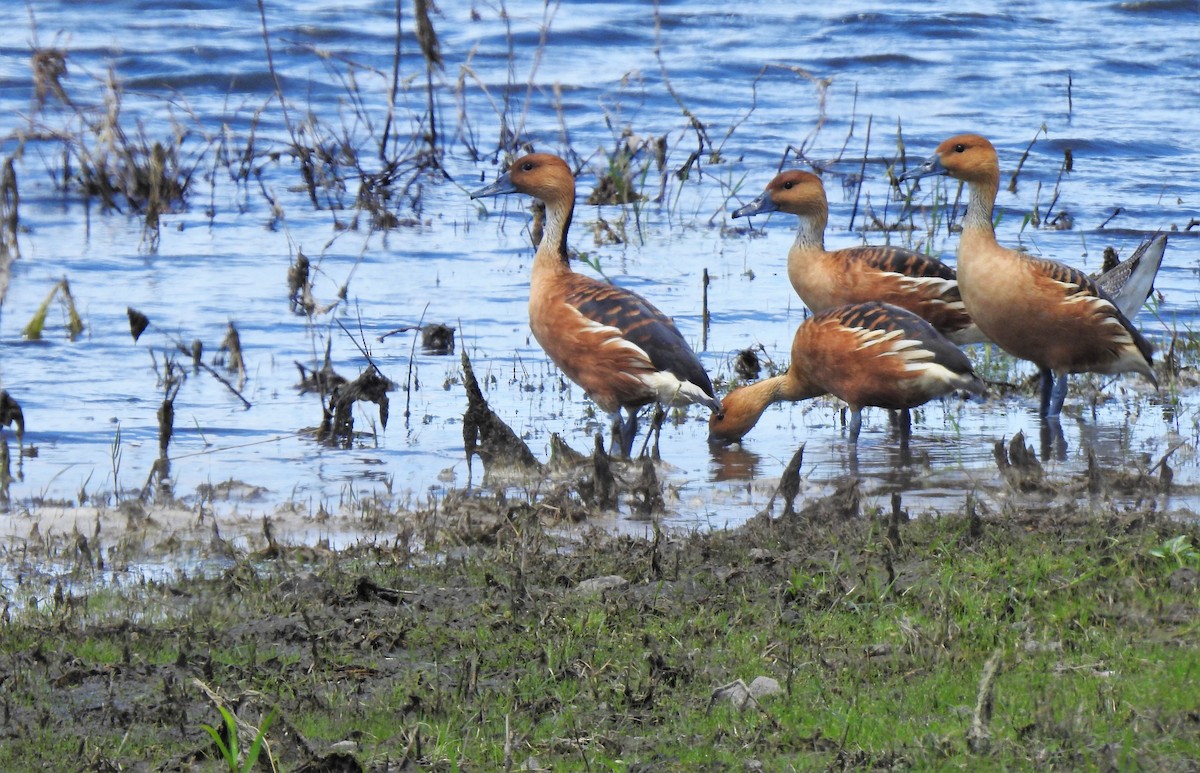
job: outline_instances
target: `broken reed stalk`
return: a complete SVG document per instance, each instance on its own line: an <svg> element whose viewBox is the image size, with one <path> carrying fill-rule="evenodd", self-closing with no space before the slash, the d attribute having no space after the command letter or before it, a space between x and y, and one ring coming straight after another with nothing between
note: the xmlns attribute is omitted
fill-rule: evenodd
<svg viewBox="0 0 1200 773"><path fill-rule="evenodd" d="M1013 193L1017 193L1017 180L1024 164L1027 159L1033 145L1041 134L1048 134L1047 125L1043 123L1030 142L1019 160L1011 176L1007 191Z"/></svg>
<svg viewBox="0 0 1200 773"><path fill-rule="evenodd" d="M7 505L10 499L9 492L9 486L14 480L11 471L11 454L6 436L0 435L0 504Z"/></svg>
<svg viewBox="0 0 1200 773"><path fill-rule="evenodd" d="M662 20L658 0L654 4L654 14L655 34L654 55L659 65L663 83L668 92L688 120L691 127L695 130L700 141L700 150L696 155L689 159L689 164L685 164L683 176L679 179L686 179L686 169L696 160L706 147L712 151L713 145L709 137L705 126L684 102L673 86L664 61L662 57Z"/></svg>
<svg viewBox="0 0 1200 773"><path fill-rule="evenodd" d="M317 195L312 149L301 144L297 138L295 128L290 118L286 100L274 65L272 48L265 13L264 0L257 0L257 6L259 11L262 37L269 71L282 114L284 125L291 139L291 147L299 162L301 174L313 206L319 209L320 205Z"/></svg>
<svg viewBox="0 0 1200 773"><path fill-rule="evenodd" d="M429 118L427 138L430 152L436 155L437 135L436 105L433 84L433 71L442 69L443 65L438 39L429 15L428 0L414 0L414 13L417 37L426 65L426 73L427 107Z"/></svg>
<svg viewBox="0 0 1200 773"><path fill-rule="evenodd" d="M396 0L395 7L395 24L396 24L391 78L388 89L387 112L378 149L379 160L385 164L387 160L387 148L395 115L395 109L398 90L401 55L401 44L403 32L402 21L402 6L403 0Z"/></svg>
<svg viewBox="0 0 1200 773"><path fill-rule="evenodd" d="M2 178L0 180L0 306L4 303L11 276L11 264L19 255L18 233L19 229L19 193L12 156L5 161Z"/></svg>
<svg viewBox="0 0 1200 773"><path fill-rule="evenodd" d="M13 259L19 257L18 239L19 223L19 193L13 159L11 155L6 159L0 179L0 259ZM4 300L3 287L0 287L0 301Z"/></svg>
<svg viewBox="0 0 1200 773"><path fill-rule="evenodd" d="M168 450L173 433L175 413L174 402L186 377L185 373L177 364L172 356L166 356L163 380L164 398L157 411L158 427L159 455L152 465L141 494L143 500L148 498L154 484L157 480L160 491L169 496L170 461Z"/></svg>
<svg viewBox="0 0 1200 773"><path fill-rule="evenodd" d="M801 444L786 466L781 476L776 495L782 496L784 504L782 517L795 516L794 501L799 492L800 482L800 470L802 466L805 444Z"/></svg>
<svg viewBox="0 0 1200 773"><path fill-rule="evenodd" d="M1123 208L1117 206L1112 212L1097 228L1101 229L1105 228L1108 224L1110 222L1122 212L1123 212ZM0 300L2 300L1 296Z"/></svg>
<svg viewBox="0 0 1200 773"><path fill-rule="evenodd" d="M854 88L852 97L850 121L846 136L841 148L839 150L835 160L840 162L844 156L850 140L854 135L857 118L857 109L858 87L857 82Z"/></svg>
<svg viewBox="0 0 1200 773"><path fill-rule="evenodd" d="M1053 212L1053 208L1060 196L1060 185L1064 173L1070 171L1073 167L1073 162L1070 149L1067 149L1064 154L1064 160L1060 168L1053 191L1052 197L1047 206L1045 216L1042 221L1048 224L1053 223L1052 216ZM1036 221L1036 211L1034 217Z"/></svg>
<svg viewBox="0 0 1200 773"><path fill-rule="evenodd" d="M460 355L463 372L463 384L469 401L463 417L464 452L469 466L474 456L479 456L484 466L485 476L495 467L505 467L529 474L540 474L542 466L522 439L492 411L483 395L464 345Z"/></svg>
<svg viewBox="0 0 1200 773"><path fill-rule="evenodd" d="M248 409L252 407L251 402L245 398L237 388L210 366L202 361L198 356L193 356L194 352L198 351L195 345L200 343L195 341L192 347L185 346L182 342L176 341L176 347L183 353L193 359L193 366L197 368L202 369L208 373L223 385L243 403L244 407Z"/></svg>
<svg viewBox="0 0 1200 773"><path fill-rule="evenodd" d="M406 429L411 415L411 397L414 386L414 374L415 352L420 329L423 325L423 321L429 305L427 302L418 321L410 348L410 353L406 379L406 398L404 414ZM416 387L419 388L419 382Z"/></svg>
<svg viewBox="0 0 1200 773"><path fill-rule="evenodd" d="M60 49L39 48L35 46L31 58L31 66L35 90L35 113L44 109L49 94L54 94L64 105L73 106L61 83L61 77L67 73L66 52Z"/></svg>
<svg viewBox="0 0 1200 773"><path fill-rule="evenodd" d="M239 392L243 389L246 379L246 371L239 334L233 323L229 321L226 335L220 344L219 351L228 351L228 362L226 366L228 370L237 374L237 391Z"/></svg>
<svg viewBox="0 0 1200 773"><path fill-rule="evenodd" d="M857 182L854 202L848 228L849 231L853 231L860 200L865 174L865 168L869 152L869 146L873 119L873 115L869 115L868 118L863 156Z"/></svg>
<svg viewBox="0 0 1200 773"><path fill-rule="evenodd" d="M54 286L28 323L22 331L22 335L29 340L41 340L50 303L59 296L66 309L68 318L67 325L68 336L71 341L75 340L83 330L84 326L76 308L70 289L68 279L65 277Z"/></svg>

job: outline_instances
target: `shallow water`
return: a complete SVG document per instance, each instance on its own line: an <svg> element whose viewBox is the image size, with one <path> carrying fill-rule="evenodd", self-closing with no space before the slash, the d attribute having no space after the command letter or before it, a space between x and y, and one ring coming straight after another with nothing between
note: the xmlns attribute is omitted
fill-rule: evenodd
<svg viewBox="0 0 1200 773"><path fill-rule="evenodd" d="M421 177L419 209L397 203L393 213L419 222L386 232L350 228L352 209L313 209L290 157L255 160L260 177L235 183L213 149L224 138L232 150L283 151L288 142L253 5L198 1L168 8L132 0L42 6L0 31L0 100L4 155L16 153L21 132L78 126L60 103L31 114L30 40L67 49L66 89L80 104L100 105L99 81L110 67L122 82L126 132L164 140L178 124L192 132L183 150L199 166L186 210L165 214L156 250L147 249L140 217L102 211L51 184L63 152L57 143L30 141L18 160L22 249L0 317L0 384L21 403L35 457L23 460L9 494L13 509L41 501L107 503L144 485L158 451L156 413L163 395L155 370L175 343L202 339L209 363L231 321L239 331L247 363L249 408L206 372L191 372L176 401L171 471L177 495L234 478L266 489L236 506L262 512L293 500L312 511L380 493L419 504L480 476L464 462L460 419L465 406L458 357L423 353L410 332L379 339L390 330L427 321L455 325L494 408L544 459L552 431L582 450L602 426L578 388L563 383L528 333L525 304L530 256L527 202L514 197L477 204L465 192L494 177L501 119L539 150L573 154L583 167L572 243L614 281L641 292L674 317L714 377L729 378L733 353L756 343L776 363L786 362L792 333L804 314L783 269L793 225L782 217L733 223L727 213L759 193L791 144L825 168L832 209L827 247L862 243L869 216L892 223L902 208L889 191L884 162L896 158L898 128L910 163L959 130L985 132L1000 150L1004 183L1031 142L1015 194L1001 190L999 238L1093 271L1110 244L1124 256L1153 231L1174 229L1157 285L1160 301L1136 321L1157 343L1197 327L1200 228L1186 231L1200 196L1192 109L1200 100L1195 2L1009 4L843 3L814 8L764 1L745 8L684 3L650 4L441 3L434 19L446 68L434 76L448 182ZM392 2L314 2L298 10L266 4L272 51L294 124L308 113L361 149L368 167L383 120L394 45ZM830 400L771 409L740 453L709 454L701 411L663 432L675 524L704 526L736 523L765 505L777 477L800 443L805 443L804 494L822 493L851 468L839 407ZM885 411L867 411L857 468L873 501L900 490L911 507L956 507L969 487L995 480L992 444L1021 430L1038 444L1033 399L998 397L987 403L936 402L916 414L911 460L902 465ZM1155 398L1133 377L1103 381L1108 400L1093 408L1081 391L1069 396L1064 458L1047 462L1064 478L1085 470L1089 447L1106 467L1147 469L1171 448L1177 484L1196 484L1200 404L1194 389ZM328 339L337 371L352 378L367 364L356 340L397 385L386 430L369 403L357 412L357 429L378 431L348 450L323 447L306 432L322 418L317 396L299 394L296 363L318 365ZM626 130L634 139L666 137L667 170L641 183L664 200L625 208L582 204ZM348 301L310 323L289 308L285 274L298 249L312 258L318 301L332 303L344 284ZM397 132L416 132L425 102L423 62L406 15ZM23 341L21 330L57 280L66 276L87 328L71 342L53 305L43 341ZM1021 221L1035 205L1045 214L1057 181L1072 230L1035 229ZM699 142L680 101L712 140L685 183L672 175ZM126 306L148 314L152 326L136 344L129 335ZM629 235L623 244L593 238L600 218ZM701 330L701 274L709 272L710 330ZM956 238L942 227L935 248L952 260ZM1075 164L1058 182L1066 148ZM1195 508L1187 494L1167 504ZM350 207L355 190L333 197Z"/></svg>

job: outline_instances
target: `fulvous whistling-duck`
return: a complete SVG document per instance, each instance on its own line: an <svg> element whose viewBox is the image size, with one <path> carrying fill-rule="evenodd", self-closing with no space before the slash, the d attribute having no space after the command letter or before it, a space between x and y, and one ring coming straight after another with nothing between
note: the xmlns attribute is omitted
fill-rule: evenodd
<svg viewBox="0 0 1200 773"><path fill-rule="evenodd" d="M558 367L613 418L614 444L619 437L621 454L629 457L637 427L637 409L652 403L663 405L699 403L718 413L721 409L709 376L671 319L634 292L571 271L566 241L575 202L575 180L565 161L554 155L536 153L517 159L497 181L471 194L472 199L510 193L525 193L546 204L544 231L533 260L529 306L530 325L535 338ZM622 408L628 416L622 420Z"/></svg>
<svg viewBox="0 0 1200 773"><path fill-rule="evenodd" d="M842 305L876 300L894 304L920 315L952 341L959 344L986 342L987 338L971 320L961 299L955 270L939 260L922 253L891 246L860 246L825 252L823 237L828 218L827 198L820 177L799 169L779 173L757 199L731 213L734 218L777 211L798 216L801 223L788 257L789 280L806 306L815 312ZM1162 235L1141 245L1133 256L1095 279L1099 287L1108 294L1126 317L1132 319L1148 297L1165 249L1166 237Z"/></svg>
<svg viewBox="0 0 1200 773"><path fill-rule="evenodd" d="M938 331L956 343L971 343L985 340L971 320L960 298L955 271L937 259L911 250L889 246L858 246L827 252L824 246L824 235L829 213L826 194L820 177L806 171L788 170L777 175L758 198L731 213L734 218L776 211L796 215L801 223L788 255L788 276L797 293L808 308L816 313L848 304L879 301L905 308L930 322Z"/></svg>
<svg viewBox="0 0 1200 773"><path fill-rule="evenodd" d="M1065 265L1002 247L996 240L992 218L999 182L998 156L992 144L981 135L965 134L946 139L922 166L903 175L902 180L945 174L965 182L971 191L958 247L957 268L960 292L967 311L985 335L1013 356L1034 362L1041 372L1040 417L1056 418L1061 412L1070 372L1095 372L1107 374L1134 372L1142 374L1157 387L1152 368L1152 348L1105 292L1083 272Z"/></svg>
<svg viewBox="0 0 1200 773"><path fill-rule="evenodd" d="M861 410L868 405L903 411L959 389L983 395L987 388L975 374L966 355L919 316L891 304L873 302L839 307L815 314L799 326L793 340L790 366L787 373L734 389L722 400L724 414L710 417L710 443L730 443L738 441L753 427L770 404L785 401L798 401L829 393L848 403L852 416L848 431L850 443L856 444L861 426Z"/></svg>

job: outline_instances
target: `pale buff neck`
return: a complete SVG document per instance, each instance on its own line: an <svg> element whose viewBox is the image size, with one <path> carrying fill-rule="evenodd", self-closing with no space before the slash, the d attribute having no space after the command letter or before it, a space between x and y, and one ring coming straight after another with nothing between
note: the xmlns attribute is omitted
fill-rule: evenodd
<svg viewBox="0 0 1200 773"><path fill-rule="evenodd" d="M993 211L998 188L998 171L997 175L971 181L969 185L970 196L957 251L958 260L957 267L960 290L966 295L982 275L978 272L987 270L982 265L988 255L992 255L997 244L993 223Z"/></svg>
<svg viewBox="0 0 1200 773"><path fill-rule="evenodd" d="M798 217L799 223L792 249L796 252L824 252L824 242L823 237L828 218L827 211L809 215L802 215Z"/></svg>
<svg viewBox="0 0 1200 773"><path fill-rule="evenodd" d="M573 186L568 194L553 202L546 201L546 219L541 240L536 251L533 268L533 274L570 273L569 258L567 247L567 237L573 214L574 200Z"/></svg>
<svg viewBox="0 0 1200 773"><path fill-rule="evenodd" d="M987 175L969 182L969 202L963 225L964 234L969 231L990 234L994 239L993 212L999 186L998 170L995 176Z"/></svg>

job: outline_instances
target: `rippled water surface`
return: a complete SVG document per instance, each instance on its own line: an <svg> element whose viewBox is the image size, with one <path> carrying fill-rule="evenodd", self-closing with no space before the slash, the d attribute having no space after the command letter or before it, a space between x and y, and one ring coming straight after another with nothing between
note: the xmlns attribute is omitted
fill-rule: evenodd
<svg viewBox="0 0 1200 773"><path fill-rule="evenodd" d="M496 411L544 458L552 431L582 450L601 426L578 388L564 384L528 333L526 303L530 257L527 202L516 197L473 203L465 193L495 176L502 126L538 149L567 155L581 170L572 245L610 278L647 296L675 318L713 376L728 379L734 352L755 344L775 363L786 363L792 332L805 315L785 276L793 223L782 217L733 223L727 213L759 193L791 146L822 167L831 199L829 248L887 239L870 224L899 216L885 170L903 149L910 164L957 131L978 130L998 145L1005 184L1028 147L1015 192L1001 188L999 238L1093 272L1108 245L1124 256L1155 230L1172 230L1155 302L1136 322L1158 344L1198 327L1197 239L1200 155L1194 125L1200 90L1195 1L1116 2L932 3L727 4L622 2L550 4L441 2L433 20L444 66L432 74L442 164L450 180L422 174L389 206L402 225L380 232L354 207L357 179L344 190L322 188L315 208L289 146L292 136L376 171L396 45L394 2L265 3L267 34L287 112L280 109L254 3L92 0L38 5L0 30L0 131L19 180L20 250L0 318L0 384L21 403L35 457L22 460L10 503L104 501L144 485L157 455L161 364L176 344L202 340L210 364L230 322L238 329L248 369L243 402L207 372L191 372L176 399L171 471L177 495L234 478L267 489L251 508L298 500L313 509L371 493L408 492L415 503L468 482L461 423L465 402L458 357L424 353L404 327L435 321L455 326ZM802 441L807 494L824 490L849 469L848 449L837 403L822 400L770 410L740 452L710 454L700 411L663 431L676 523L733 524L765 505L774 480ZM1000 396L986 404L934 403L916 414L911 460L900 460L885 411L867 410L857 466L870 496L905 490L909 503L954 506L974 480L994 479L993 443L1021 431L1037 439L1033 399ZM157 245L148 244L142 216L111 211L55 184L63 166L62 143L46 135L80 130L79 117L103 112L109 71L122 86L122 124L128 137L167 142L182 128L184 162L196 166L186 207L163 215ZM1176 482L1195 484L1198 402L1194 389L1154 397L1134 377L1102 382L1109 399L1093 407L1083 391L1073 392L1063 424L1068 452L1051 466L1065 473L1084 469L1089 447L1106 466L1147 468L1175 445ZM297 364L318 365L328 341L336 370L352 378L366 366L362 347L396 384L386 430L371 403L358 410L356 427L369 433L351 450L323 447L304 431L321 421L319 398L299 392ZM619 144L662 138L666 166L634 181L652 198L636 207L583 204ZM426 68L405 6L392 156L411 157L408 138L426 131ZM87 329L71 342L53 304L42 341L25 341L21 330L58 280L66 276ZM29 61L33 43L66 51L68 108L53 96L36 111ZM301 250L312 261L317 302L339 306L308 321L289 307L286 271ZM1068 212L1074 227L1057 231L1024 223L1031 209L1047 212ZM128 333L127 306L147 314L152 325L136 344ZM951 260L957 237L941 227L933 247ZM711 327L702 332L702 274L708 271ZM248 147L252 174L237 180L231 173ZM699 149L685 181L674 174Z"/></svg>

